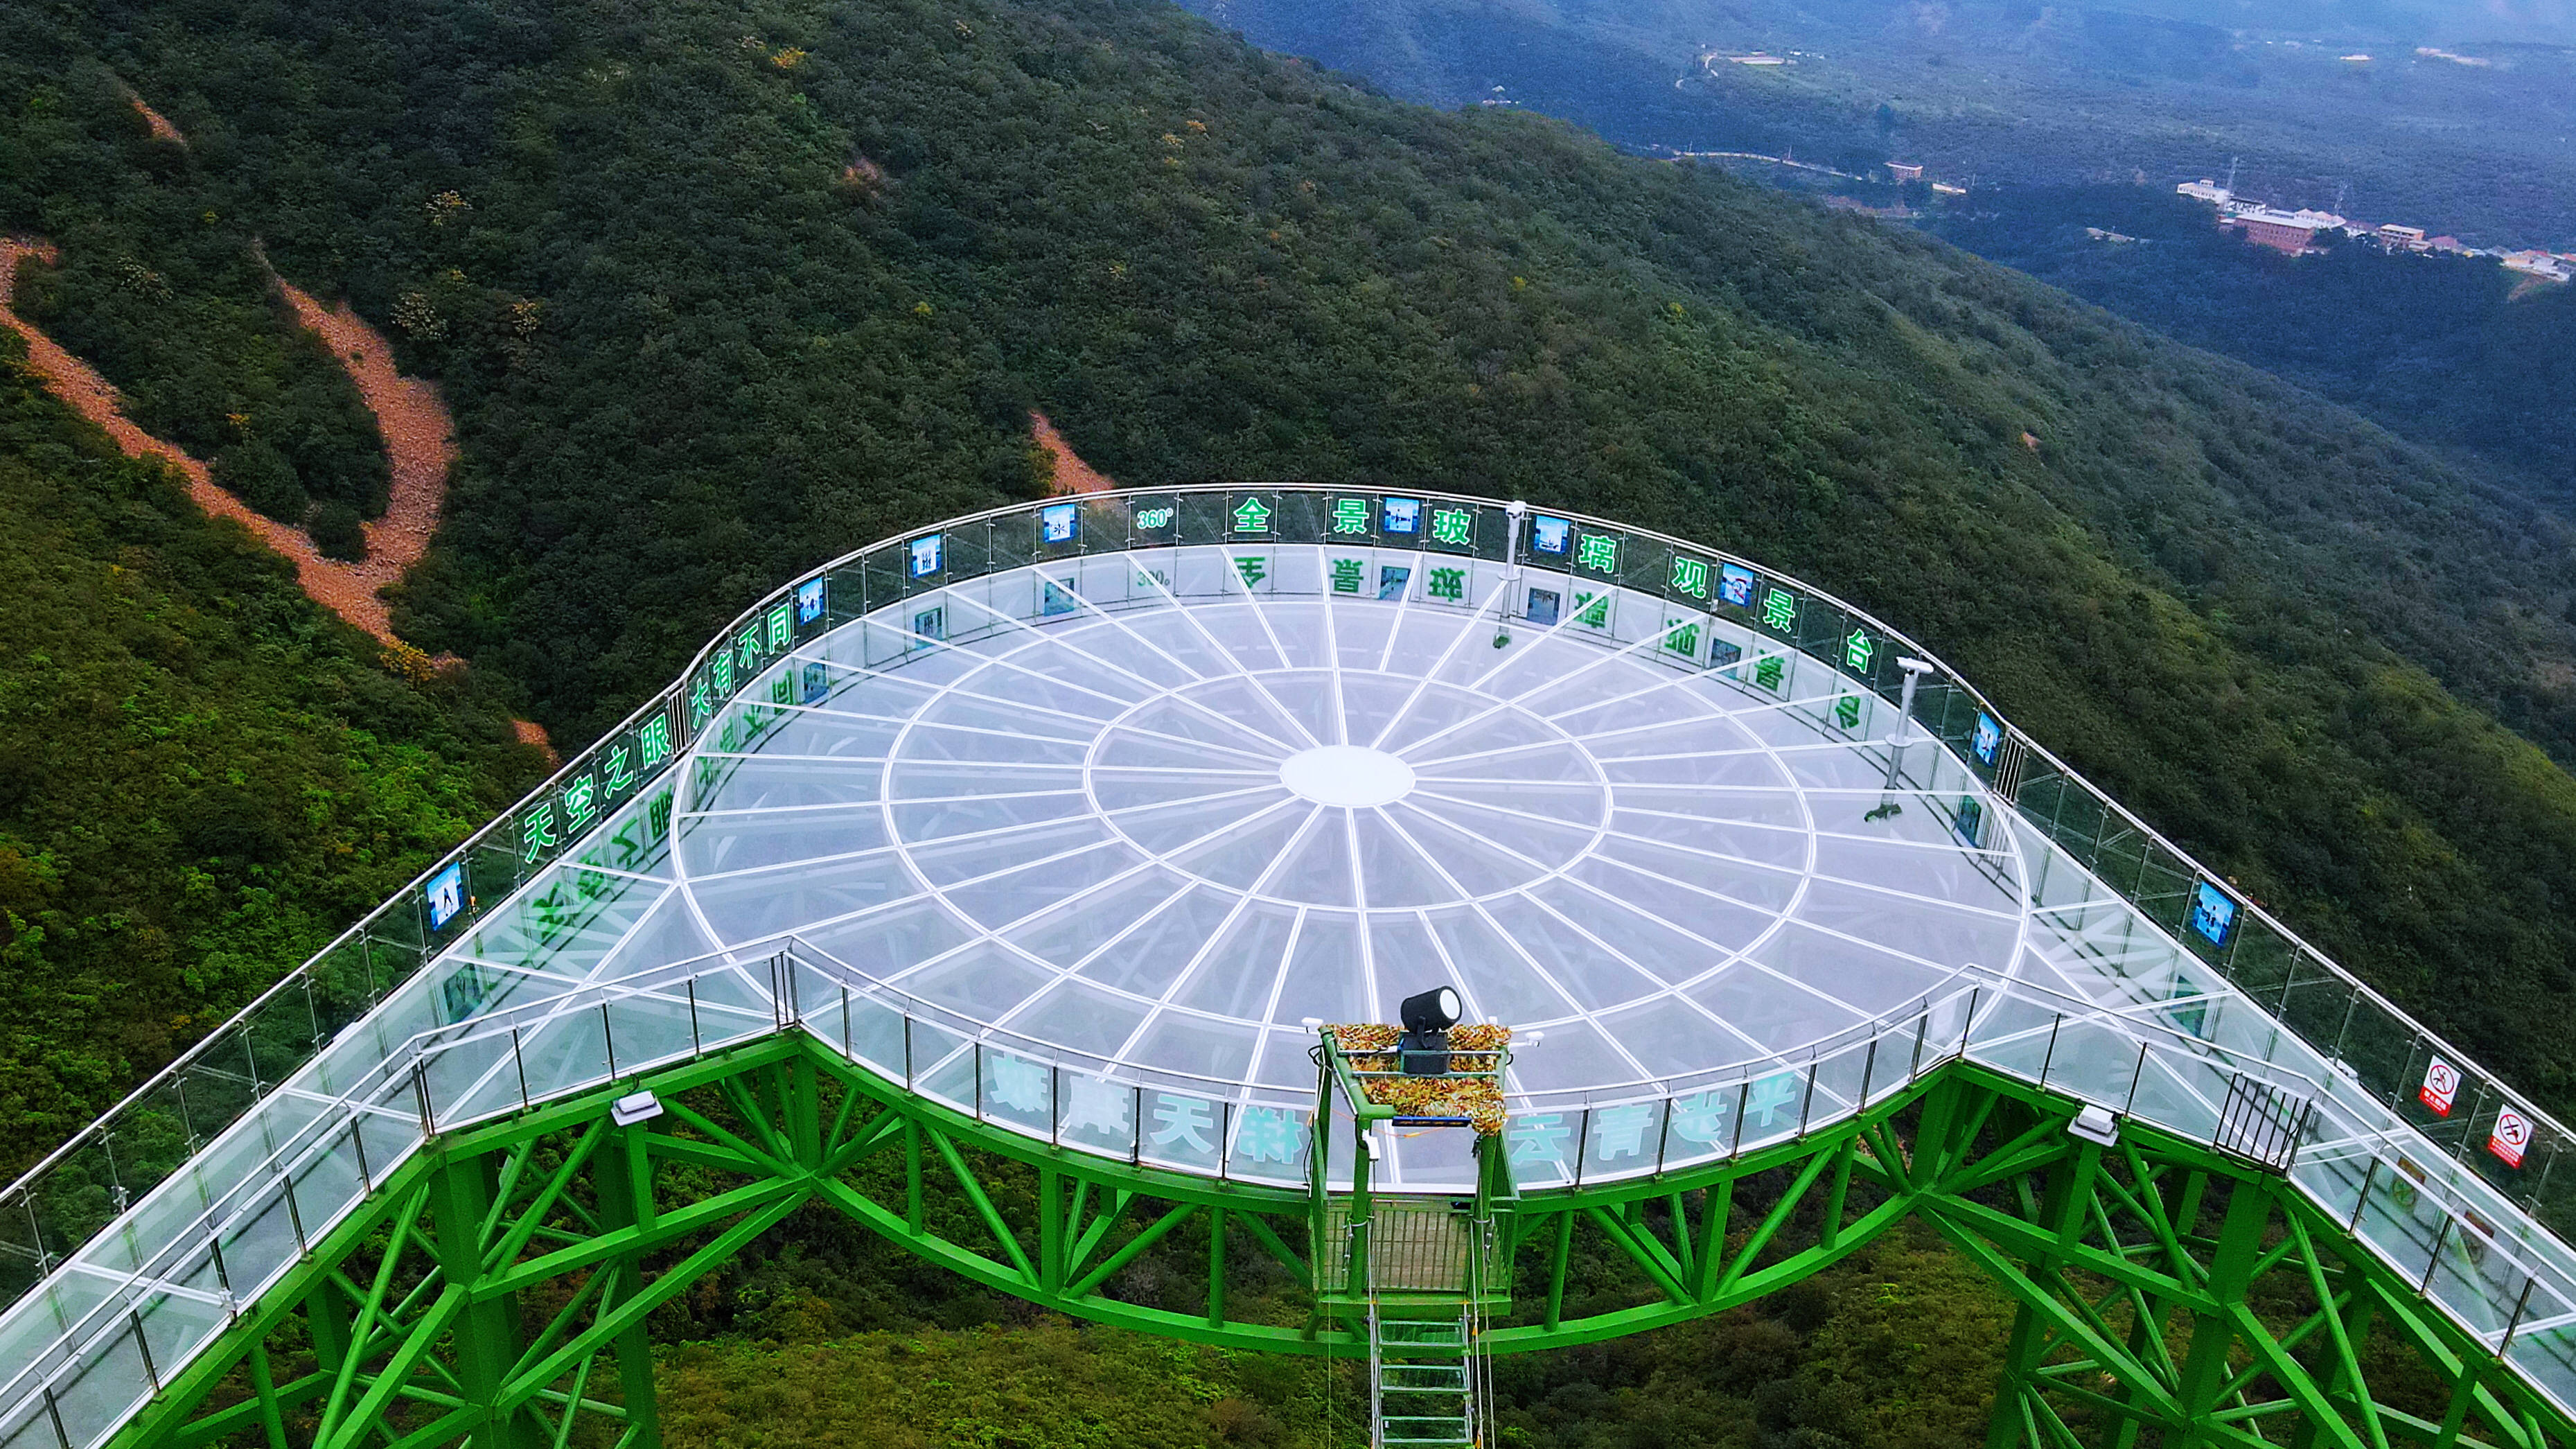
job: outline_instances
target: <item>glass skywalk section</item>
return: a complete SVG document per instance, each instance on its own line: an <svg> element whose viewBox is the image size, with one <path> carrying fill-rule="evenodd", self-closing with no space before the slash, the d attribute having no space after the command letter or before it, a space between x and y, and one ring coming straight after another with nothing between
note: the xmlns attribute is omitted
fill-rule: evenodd
<svg viewBox="0 0 2576 1449"><path fill-rule="evenodd" d="M667 693L0 1200L0 1447L95 1444L431 1134L782 1030L802 1030L909 1088L999 1128L1144 1164L1293 1188L1309 1182L1317 1022L1392 1019L1397 999L1440 983L1516 1033L1505 1150L1523 1189L1575 1188L1733 1155L1847 1115L1962 1057L2288 1170L2295 1182L2562 1405L2576 1404L2576 1275L2564 1133L2069 773L1928 654L1854 609L1745 561L1591 520L1458 498L1272 488L1108 495L1011 509L863 551L746 612ZM1380 1190L1464 1189L1463 1133L1385 1140Z"/></svg>

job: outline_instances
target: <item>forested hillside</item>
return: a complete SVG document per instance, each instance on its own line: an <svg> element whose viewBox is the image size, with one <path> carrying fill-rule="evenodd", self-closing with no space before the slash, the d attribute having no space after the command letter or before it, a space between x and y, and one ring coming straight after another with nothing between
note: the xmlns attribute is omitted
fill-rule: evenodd
<svg viewBox="0 0 2576 1449"><path fill-rule="evenodd" d="M507 715L454 680L418 685L385 670L374 646L303 598L288 566L229 525L211 525L161 469L128 460L36 386L15 335L0 333L0 707L0 1144L0 1176L10 1176L305 956L507 800L532 775L530 752L510 742Z"/></svg>
<svg viewBox="0 0 2576 1449"><path fill-rule="evenodd" d="M2389 255L2372 246L2344 242L2324 256L2287 257L2213 228L2210 208L2155 187L1983 188L1968 205L1946 208L1925 223L1947 240L2066 289L2178 340L2234 356L2342 403L2407 436L2469 454L2563 508L2576 502L2576 305L2576 288L2532 281L2487 260ZM2093 241L2086 227L2116 231L2138 244Z"/></svg>

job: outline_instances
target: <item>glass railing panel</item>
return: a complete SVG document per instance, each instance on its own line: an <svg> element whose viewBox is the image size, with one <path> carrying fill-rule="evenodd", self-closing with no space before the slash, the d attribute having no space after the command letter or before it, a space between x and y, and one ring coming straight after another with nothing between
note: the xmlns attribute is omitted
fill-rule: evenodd
<svg viewBox="0 0 2576 1449"><path fill-rule="evenodd" d="M2576 1140L2550 1126L2542 1125L2524 1162L2521 1175L2529 1180L2523 1189L2512 1194L2539 1223L2562 1238L2576 1236Z"/></svg>
<svg viewBox="0 0 2576 1449"><path fill-rule="evenodd" d="M424 1052L419 1064L418 1084L434 1122L444 1129L514 1111L542 1094L506 1031L481 1030L470 1035L460 1034Z"/></svg>
<svg viewBox="0 0 2576 1449"><path fill-rule="evenodd" d="M1799 1130L1800 1115L1806 1104L1808 1073L1806 1065L1785 1066L1751 1077L1743 1089L1738 1114L1736 1151L1747 1151L1793 1138Z"/></svg>
<svg viewBox="0 0 2576 1449"><path fill-rule="evenodd" d="M2374 1179L2356 1217L2348 1221L2348 1229L2366 1241L2401 1277L2412 1283L2422 1283L2430 1268L2435 1241L2447 1217L2436 1194L2417 1181L2419 1168L2402 1160L2394 1169L2384 1163Z"/></svg>
<svg viewBox="0 0 2576 1449"><path fill-rule="evenodd" d="M1051 1062L987 1043L976 1049L982 1076L980 1101L984 1120L1043 1140L1053 1133L1059 1084Z"/></svg>
<svg viewBox="0 0 2576 1449"><path fill-rule="evenodd" d="M617 1076L628 1077L655 1067L688 1059L697 1049L691 1025L688 999L678 991L654 990L616 996L607 1003L607 1027L611 1055Z"/></svg>
<svg viewBox="0 0 2576 1449"><path fill-rule="evenodd" d="M1665 1143L1668 1104L1662 1101L1634 1101L1587 1107L1581 1114L1582 1177L1585 1182L1652 1172Z"/></svg>
<svg viewBox="0 0 2576 1449"><path fill-rule="evenodd" d="M2420 1031L2365 998L2353 1013L2345 1031L2339 1053L2374 1099L2392 1105L2411 1125L2422 1110L2416 1098L2426 1060Z"/></svg>
<svg viewBox="0 0 2576 1449"><path fill-rule="evenodd" d="M905 1015L900 1009L865 995L850 996L848 1023L840 1039L856 1060L893 1083L907 1083L910 1075L909 1037Z"/></svg>
<svg viewBox="0 0 2576 1449"><path fill-rule="evenodd" d="M109 1135L115 1143L121 1179L132 1197L139 1198L184 1165L198 1144L190 1131L186 1104L175 1078L152 1085L119 1115Z"/></svg>
<svg viewBox="0 0 2576 1449"><path fill-rule="evenodd" d="M129 1321L87 1348L84 1361L54 1381L52 1408L69 1443L79 1449L101 1443L154 1393L152 1374L146 1370L141 1344Z"/></svg>
<svg viewBox="0 0 2576 1449"><path fill-rule="evenodd" d="M2320 1123L2320 1140L2300 1146L2290 1174L2293 1183L2336 1221L2350 1222L2366 1183L2384 1168L2376 1167L2375 1144L2365 1139L2356 1140L2354 1124L2330 1113Z"/></svg>
<svg viewBox="0 0 2576 1449"><path fill-rule="evenodd" d="M220 1293L213 1291L210 1271L205 1289L194 1293L165 1292L150 1294L136 1308L132 1320L147 1347L153 1368L162 1375L174 1373L191 1360L229 1325L230 1318L222 1306Z"/></svg>
<svg viewBox="0 0 2576 1449"><path fill-rule="evenodd" d="M2053 1059L2053 1042L2061 1014L2031 1001L2008 997L1998 1000L1990 996L1981 1010L1969 1046L1968 1056L1980 1063L2025 1080L2038 1080Z"/></svg>
<svg viewBox="0 0 2576 1449"><path fill-rule="evenodd" d="M978 1074L973 1043L969 1037L937 1023L915 1017L912 1027L914 1070L912 1091L972 1116L978 1112Z"/></svg>
<svg viewBox="0 0 2576 1449"><path fill-rule="evenodd" d="M604 1016L596 1009L575 1009L558 1016L520 1022L517 1061L525 1071L530 1099L545 1099L604 1081L611 1075ZM502 1057L507 1058L507 1038L502 1038Z"/></svg>
<svg viewBox="0 0 2576 1449"><path fill-rule="evenodd" d="M96 1258L102 1248L121 1242L122 1248L113 1259L121 1265L141 1260L164 1249L166 1245L199 1232L198 1223L215 1204L213 1195L202 1190L203 1180L191 1172L178 1175L173 1190L157 1193L142 1200L110 1236L103 1237L84 1250L84 1255Z"/></svg>
<svg viewBox="0 0 2576 1449"><path fill-rule="evenodd" d="M356 1139L355 1150L359 1153L371 1181L381 1182L422 1143L422 1132L415 1104L407 1103L398 1092L390 1091L379 1096L379 1105L358 1110L353 1133Z"/></svg>
<svg viewBox="0 0 2576 1449"><path fill-rule="evenodd" d="M358 1168L357 1150L345 1125L331 1131L289 1171L307 1238L318 1240L328 1227L360 1202L370 1188Z"/></svg>
<svg viewBox="0 0 2576 1449"><path fill-rule="evenodd" d="M2312 960L2304 960L2273 1008L2279 1019L2320 1053L2331 1054L2343 1035L2344 1026L2354 1011L2358 995L2347 982L2332 974L2320 971Z"/></svg>
<svg viewBox="0 0 2576 1449"><path fill-rule="evenodd" d="M0 1404L0 1449L62 1449L52 1418L41 1399L37 1397L13 1404ZM5 1391L5 1383L0 1383L0 1391Z"/></svg>
<svg viewBox="0 0 2576 1449"><path fill-rule="evenodd" d="M1312 1113L1283 1105L1255 1103L1235 1108L1227 1145L1226 1175L1235 1180L1261 1182L1286 1186L1302 1186L1306 1181L1306 1164L1310 1149ZM1069 1091L1077 1075L1069 1071L1063 1077Z"/></svg>
<svg viewBox="0 0 2576 1449"><path fill-rule="evenodd" d="M2133 1028L2096 1018L2069 1016L2058 1029L2039 1085L2048 1090L2079 1098L2120 1113L2132 1110L2129 1104L2143 1082L2145 1057L2150 1048Z"/></svg>
<svg viewBox="0 0 2576 1449"><path fill-rule="evenodd" d="M1140 1161L1212 1175L1216 1169L1230 1106L1199 1093L1147 1085L1142 1094L1143 1116L1139 1126L1141 1136Z"/></svg>
<svg viewBox="0 0 2576 1449"><path fill-rule="evenodd" d="M2499 1337L2507 1326L2526 1276L2511 1266L2482 1231L2462 1218L2454 1217L2421 1289L2473 1332L2490 1339Z"/></svg>
<svg viewBox="0 0 2576 1449"><path fill-rule="evenodd" d="M2130 1097L2130 1114L2194 1141L2209 1142L2216 1138L2232 1072L2216 1060L2179 1050L2158 1048L2150 1051L2145 1071L2139 1075L2137 1091Z"/></svg>
<svg viewBox="0 0 2576 1449"><path fill-rule="evenodd" d="M2226 976L2243 992L2261 1002L2279 1001L2283 992L2290 989L2303 954L2296 946L2260 917L2243 919L2237 930L2224 967Z"/></svg>
<svg viewBox="0 0 2576 1449"><path fill-rule="evenodd" d="M1523 1191L1570 1185L1574 1180L1578 1135L1583 1129L1581 1109L1552 1106L1544 1110L1515 1109L1509 1114L1504 1135L1506 1157L1514 1180Z"/></svg>
<svg viewBox="0 0 2576 1449"><path fill-rule="evenodd" d="M2520 1331L2507 1347L2504 1357L2515 1370L2562 1405L2576 1404L2576 1323L2558 1323L2541 1329ZM2576 1313L2576 1307L2553 1306L2557 1313Z"/></svg>
<svg viewBox="0 0 2576 1449"><path fill-rule="evenodd" d="M300 1258L301 1248L280 1180L272 1178L260 1184L257 1192L245 1196L231 1216L221 1219L216 1234L228 1276L246 1293L247 1285L264 1283L291 1267Z"/></svg>
<svg viewBox="0 0 2576 1449"><path fill-rule="evenodd" d="M766 960L745 966L730 966L702 973L679 987L682 1008L690 1013L694 1040L699 1050L710 1051L762 1037L776 1030L777 1008L767 989Z"/></svg>
<svg viewBox="0 0 2576 1449"><path fill-rule="evenodd" d="M1141 1094L1134 1084L1097 1073L1063 1068L1058 1074L1055 1130L1059 1143L1106 1156L1132 1158L1138 1149Z"/></svg>
<svg viewBox="0 0 2576 1449"><path fill-rule="evenodd" d="M47 1252L58 1262L91 1240L126 1205L118 1200L111 1154L105 1141L94 1138L63 1157L36 1186L33 1203L38 1233Z"/></svg>

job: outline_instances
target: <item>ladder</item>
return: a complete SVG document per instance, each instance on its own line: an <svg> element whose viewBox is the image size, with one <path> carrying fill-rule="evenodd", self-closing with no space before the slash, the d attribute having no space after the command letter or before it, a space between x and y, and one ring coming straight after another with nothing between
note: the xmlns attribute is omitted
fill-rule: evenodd
<svg viewBox="0 0 2576 1449"><path fill-rule="evenodd" d="M1481 1449L1491 1442L1489 1365L1483 1349L1483 1290L1494 1223L1458 1214L1450 1220L1451 1233L1464 1249L1458 1275L1435 1284L1402 1254L1369 1255L1367 1315L1373 1449Z"/></svg>

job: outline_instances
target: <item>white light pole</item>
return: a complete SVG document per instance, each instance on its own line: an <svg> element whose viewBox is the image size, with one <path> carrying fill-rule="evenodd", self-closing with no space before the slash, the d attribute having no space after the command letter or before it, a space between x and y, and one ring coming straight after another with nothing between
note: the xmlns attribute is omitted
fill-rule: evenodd
<svg viewBox="0 0 2576 1449"><path fill-rule="evenodd" d="M1904 750L1911 740L1913 729L1913 710L1917 687L1922 676L1936 668L1930 661L1905 656L1897 661L1904 675L1899 704L1899 717L1888 739L1888 764L1882 809L1891 803L1898 786Z"/></svg>
<svg viewBox="0 0 2576 1449"><path fill-rule="evenodd" d="M1492 641L1497 650L1510 644L1509 622L1521 569L1519 561L1519 533L1529 507L1524 500L1514 500L1506 505L1507 530L1505 566L1497 601L1497 633Z"/></svg>

